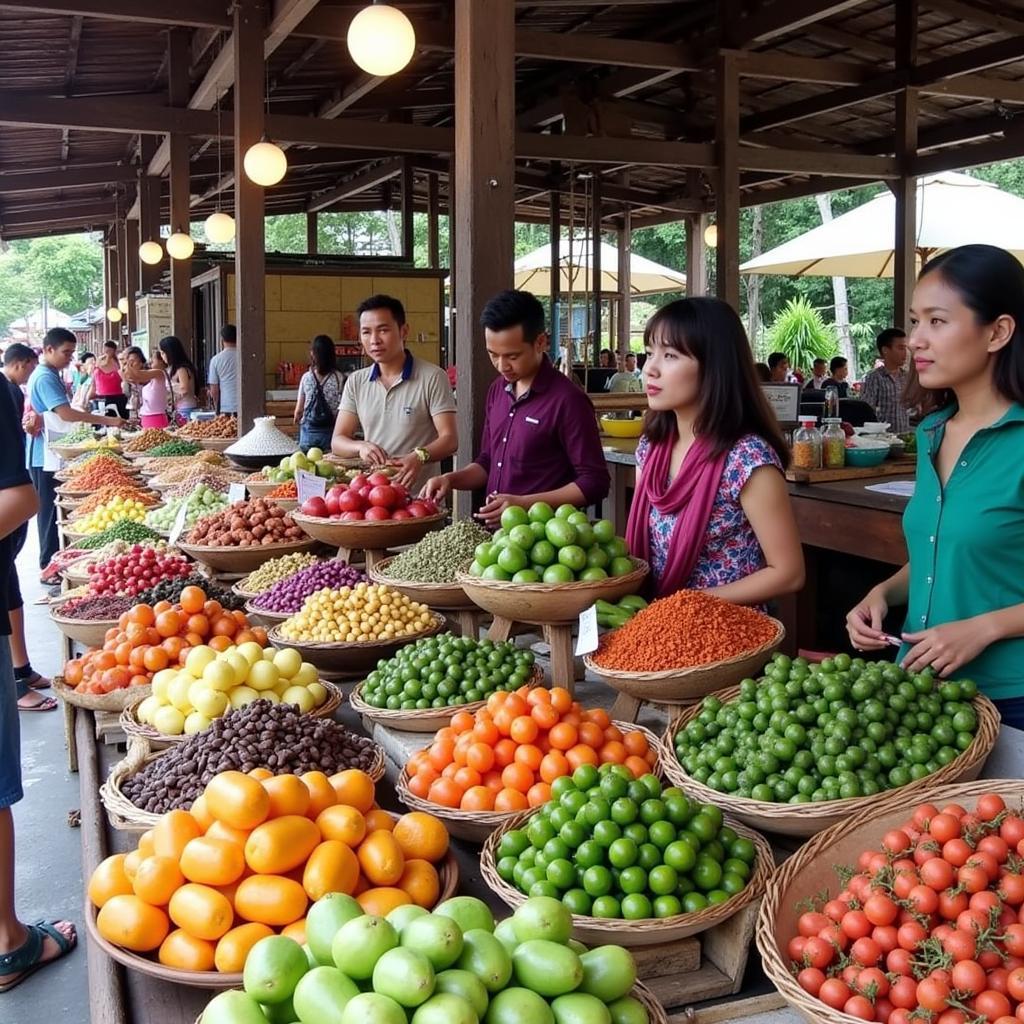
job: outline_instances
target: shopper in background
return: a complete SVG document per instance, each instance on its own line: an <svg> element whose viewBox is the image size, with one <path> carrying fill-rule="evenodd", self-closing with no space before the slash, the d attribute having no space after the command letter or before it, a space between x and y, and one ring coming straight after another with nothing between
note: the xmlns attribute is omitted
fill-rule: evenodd
<svg viewBox="0 0 1024 1024"><path fill-rule="evenodd" d="M823 388L835 387L841 399L849 397L849 382L847 378L849 373L848 360L840 355L831 359L829 366L830 376L823 382Z"/></svg>
<svg viewBox="0 0 1024 1024"><path fill-rule="evenodd" d="M211 396L215 410L219 413L237 414L239 405L239 378L237 344L237 330L234 324L227 324L219 331L223 349L211 359L209 368L208 381Z"/></svg>
<svg viewBox="0 0 1024 1024"><path fill-rule="evenodd" d="M167 372L160 363L155 354L151 367L147 365L145 354L138 346L132 346L126 351L125 364L125 378L128 382L141 388L139 412L141 425L144 429L161 429L169 426L169 418L167 413L169 389Z"/></svg>
<svg viewBox="0 0 1024 1024"><path fill-rule="evenodd" d="M788 357L783 352L773 352L768 357L768 365L770 373L770 379L772 383L784 383L790 380L790 363Z"/></svg>
<svg viewBox="0 0 1024 1024"><path fill-rule="evenodd" d="M106 414L108 406L115 407L121 419L128 419L128 400L123 388L123 380L118 357L118 347L116 342L109 340L104 343L93 374L93 387L90 395L97 412Z"/></svg>
<svg viewBox="0 0 1024 1024"><path fill-rule="evenodd" d="M823 390L828 376L827 370L829 366L824 358L817 358L813 361L812 370L812 377L808 387L818 390Z"/></svg>
<svg viewBox="0 0 1024 1024"><path fill-rule="evenodd" d="M93 377L96 366L96 356L90 352L83 355L80 361L81 372L74 375L74 380L78 381L77 385L73 385L73 390L71 403L74 408L82 410L88 410L90 406L90 401L94 386Z"/></svg>
<svg viewBox="0 0 1024 1024"><path fill-rule="evenodd" d="M158 347L165 361L171 389L173 408L176 414L186 420L191 412L197 408L197 376L195 366L188 356L181 341L175 336L171 335L161 339Z"/></svg>
<svg viewBox="0 0 1024 1024"><path fill-rule="evenodd" d="M905 332L898 328L890 328L881 332L876 339L876 347L884 364L867 374L862 382L860 398L875 409L877 421L888 422L893 433L907 433L910 428L910 410L903 398L908 378L907 364L908 346Z"/></svg>
<svg viewBox="0 0 1024 1024"><path fill-rule="evenodd" d="M318 335L311 341L310 360L310 369L305 372L300 380L293 420L299 427L299 445L304 453L314 446L322 451L330 451L333 431L346 378L337 368L336 350L333 340L328 335Z"/></svg>

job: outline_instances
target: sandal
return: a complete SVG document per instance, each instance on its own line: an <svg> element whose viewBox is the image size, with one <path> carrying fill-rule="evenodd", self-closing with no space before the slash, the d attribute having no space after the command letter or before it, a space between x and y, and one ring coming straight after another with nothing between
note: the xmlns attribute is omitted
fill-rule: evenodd
<svg viewBox="0 0 1024 1024"><path fill-rule="evenodd" d="M59 922L49 922L41 920L32 925L26 926L27 937L22 946L6 954L0 954L0 975L17 974L14 979L0 985L0 994L9 991L25 980L39 969L58 960L73 950L77 943L77 933L73 926L71 939L64 935L56 926ZM48 936L57 944L59 952L54 958L42 960L44 941Z"/></svg>
<svg viewBox="0 0 1024 1024"><path fill-rule="evenodd" d="M49 696L42 698L38 704L27 706L22 706L19 702L18 710L25 713L44 712L52 711L57 709L58 703L56 699Z"/></svg>
<svg viewBox="0 0 1024 1024"><path fill-rule="evenodd" d="M43 676L37 671L33 671L32 675L28 680L28 687L34 690L43 690L51 687L51 680Z"/></svg>

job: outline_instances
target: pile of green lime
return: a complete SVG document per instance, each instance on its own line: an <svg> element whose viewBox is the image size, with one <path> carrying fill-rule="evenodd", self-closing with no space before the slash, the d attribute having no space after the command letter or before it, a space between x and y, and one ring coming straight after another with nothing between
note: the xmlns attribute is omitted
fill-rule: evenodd
<svg viewBox="0 0 1024 1024"><path fill-rule="evenodd" d="M713 805L697 804L675 787L663 788L658 778L649 774L635 780L624 766L607 764L598 768L586 764L552 783L552 798L523 825L504 834L498 844L496 870L503 879L530 896L550 896L560 899L574 915L633 920L673 917L722 903L743 890L751 878L757 852L753 842L724 824L721 811Z"/></svg>
<svg viewBox="0 0 1024 1024"><path fill-rule="evenodd" d="M489 542L478 544L469 573L484 579L528 583L564 584L579 581L596 581L627 575L634 567L624 539L616 535L613 524L607 519L590 520L584 511L565 503L555 510L547 502L536 502L527 509L510 505L501 515L501 527Z"/></svg>

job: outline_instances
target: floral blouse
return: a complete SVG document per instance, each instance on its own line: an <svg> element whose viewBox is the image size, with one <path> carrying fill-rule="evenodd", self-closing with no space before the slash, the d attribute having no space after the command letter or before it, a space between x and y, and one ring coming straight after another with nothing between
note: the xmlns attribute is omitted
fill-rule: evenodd
<svg viewBox="0 0 1024 1024"><path fill-rule="evenodd" d="M740 503L741 491L754 471L763 466L773 466L782 472L783 468L776 451L762 438L752 433L739 439L727 455L719 490L714 501L703 547L694 570L687 582L687 587L693 589L715 588L747 577L765 566L764 555ZM659 579L665 570L671 537L677 516L662 513L652 506L650 518L650 544L653 576ZM641 438L636 451L638 471L643 468L650 446L646 438Z"/></svg>

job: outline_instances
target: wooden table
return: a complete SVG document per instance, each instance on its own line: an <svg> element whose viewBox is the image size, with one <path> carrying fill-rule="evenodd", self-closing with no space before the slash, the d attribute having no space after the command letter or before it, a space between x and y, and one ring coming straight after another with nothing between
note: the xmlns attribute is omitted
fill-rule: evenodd
<svg viewBox="0 0 1024 1024"><path fill-rule="evenodd" d="M602 436L605 457L611 480L609 493L602 506L602 516L612 521L617 535L624 535L629 511L635 486L636 468L635 452L639 439L624 439Z"/></svg>

